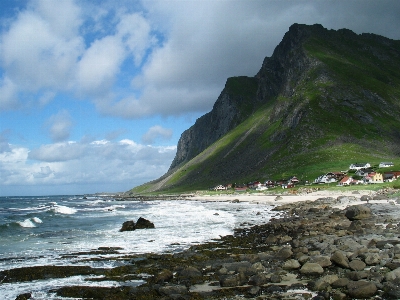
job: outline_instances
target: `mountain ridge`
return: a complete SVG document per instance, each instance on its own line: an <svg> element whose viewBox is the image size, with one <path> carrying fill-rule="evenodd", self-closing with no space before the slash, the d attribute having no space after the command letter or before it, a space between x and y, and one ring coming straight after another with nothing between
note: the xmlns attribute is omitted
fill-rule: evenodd
<svg viewBox="0 0 400 300"><path fill-rule="evenodd" d="M177 153L167 173L159 179L132 190L131 192L148 192L165 190L206 188L213 180L217 183L282 176L289 171L306 173L311 176L309 156L313 156L314 162L321 164L338 161L348 161L363 149L367 149L368 154L359 155L359 159L377 156L387 159L399 159L400 131L400 42L373 34L357 34L347 29L329 30L320 25L309 25L293 24L275 49L271 57L265 58L259 71L253 78L243 76L228 78L224 88L210 112L197 119L194 125L182 133L177 148ZM378 143L383 150L375 149Z"/></svg>

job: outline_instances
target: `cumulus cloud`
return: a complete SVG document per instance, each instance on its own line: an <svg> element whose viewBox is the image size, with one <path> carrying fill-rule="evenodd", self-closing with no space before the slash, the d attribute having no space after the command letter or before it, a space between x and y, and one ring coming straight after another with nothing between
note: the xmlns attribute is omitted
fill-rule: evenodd
<svg viewBox="0 0 400 300"><path fill-rule="evenodd" d="M64 110L63 110L58 113L54 115L52 115L46 123L46 126L50 135L51 139L56 142L63 141L69 138L71 129L73 124L72 119L68 111Z"/></svg>
<svg viewBox="0 0 400 300"><path fill-rule="evenodd" d="M346 27L358 32L373 32L398 39L400 5L399 1L352 1L348 2L328 1L321 2L308 0L294 1L203 1L173 1L145 1L132 5L132 1L103 1L101 6L92 1L80 2L71 0L49 1L32 1L10 21L0 37L0 55L3 71L0 109L16 108L19 93L23 91L34 91L40 93L68 92L72 95L92 101L100 113L113 116L132 119L153 115L179 115L190 112L202 112L210 110L223 87L227 77L242 75L252 76L256 74L265 56L269 56L291 24L295 22L309 24L320 23L326 27L336 29ZM53 98L46 94L39 98L41 103L46 104Z"/></svg>
<svg viewBox="0 0 400 300"><path fill-rule="evenodd" d="M156 139L169 140L171 139L173 131L171 129L167 129L162 127L158 125L151 127L142 137L142 141L147 144L152 144L154 143Z"/></svg>
<svg viewBox="0 0 400 300"><path fill-rule="evenodd" d="M126 139L116 142L102 140L85 143L81 142L69 142L43 145L35 149L11 145L11 151L0 153L0 172L3 180L0 184L0 188L4 191L15 185L68 185L79 184L91 187L98 186L122 185L127 190L132 187L154 179L162 175L167 171L176 151L176 146L159 147L147 146ZM101 190L91 190L96 193Z"/></svg>

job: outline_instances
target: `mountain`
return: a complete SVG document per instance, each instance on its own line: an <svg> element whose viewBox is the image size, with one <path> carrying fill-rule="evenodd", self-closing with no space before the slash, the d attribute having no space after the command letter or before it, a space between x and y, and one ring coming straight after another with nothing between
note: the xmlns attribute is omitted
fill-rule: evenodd
<svg viewBox="0 0 400 300"><path fill-rule="evenodd" d="M227 79L225 86L210 112L199 118L192 127L183 132L178 143L177 152L168 172L158 179L133 189L129 193L140 193L158 191L183 191L208 188L217 184L245 182L255 180L277 179L295 175L304 180L312 180L322 172L345 170L352 163L362 161L378 162L383 161L400 161L400 41L373 34L357 34L347 29L329 30L320 25L307 25L293 24L271 56L265 58L259 71L254 77L234 77Z"/></svg>

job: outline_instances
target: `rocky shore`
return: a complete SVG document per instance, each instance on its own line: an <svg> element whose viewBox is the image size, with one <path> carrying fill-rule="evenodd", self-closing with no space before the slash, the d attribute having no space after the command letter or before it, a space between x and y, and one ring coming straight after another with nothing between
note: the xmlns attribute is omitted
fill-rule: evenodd
<svg viewBox="0 0 400 300"><path fill-rule="evenodd" d="M275 202L275 209L280 217L271 219L269 223L235 230L234 234L173 254L150 254L123 256L118 259L130 262L120 267L109 269L92 269L88 267L35 267L9 270L0 272L0 283L30 281L38 279L86 274L102 275L97 280L113 280L121 283L120 287L66 286L52 290L59 297L69 297L81 299L287 299L400 299L400 205L400 198L392 195L393 191L386 191L373 195L367 195L356 192L352 195L320 198L316 200L280 204L278 198ZM19 296L17 299L30 299L30 293ZM141 280L142 284L134 287L131 283L136 280ZM97 251L115 252L119 249L103 249Z"/></svg>

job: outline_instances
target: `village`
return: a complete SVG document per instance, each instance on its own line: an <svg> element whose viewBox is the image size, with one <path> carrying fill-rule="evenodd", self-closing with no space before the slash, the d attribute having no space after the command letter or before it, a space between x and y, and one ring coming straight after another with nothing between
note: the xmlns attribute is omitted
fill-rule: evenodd
<svg viewBox="0 0 400 300"><path fill-rule="evenodd" d="M342 186L376 184L387 182L392 182L400 178L400 171L376 172L370 163L355 163L350 165L348 170L337 172L328 172L317 177L313 182L307 181L301 182L295 175L287 179L275 180L266 180L265 182L255 181L244 184L229 184L223 185L221 184L209 189L216 191L222 191L234 189L237 192L243 192L250 190L262 191L278 187L285 189L293 188L300 184L307 185L316 184L314 185L323 184L334 184L338 186ZM395 167L392 162L381 162L377 167L378 169Z"/></svg>

